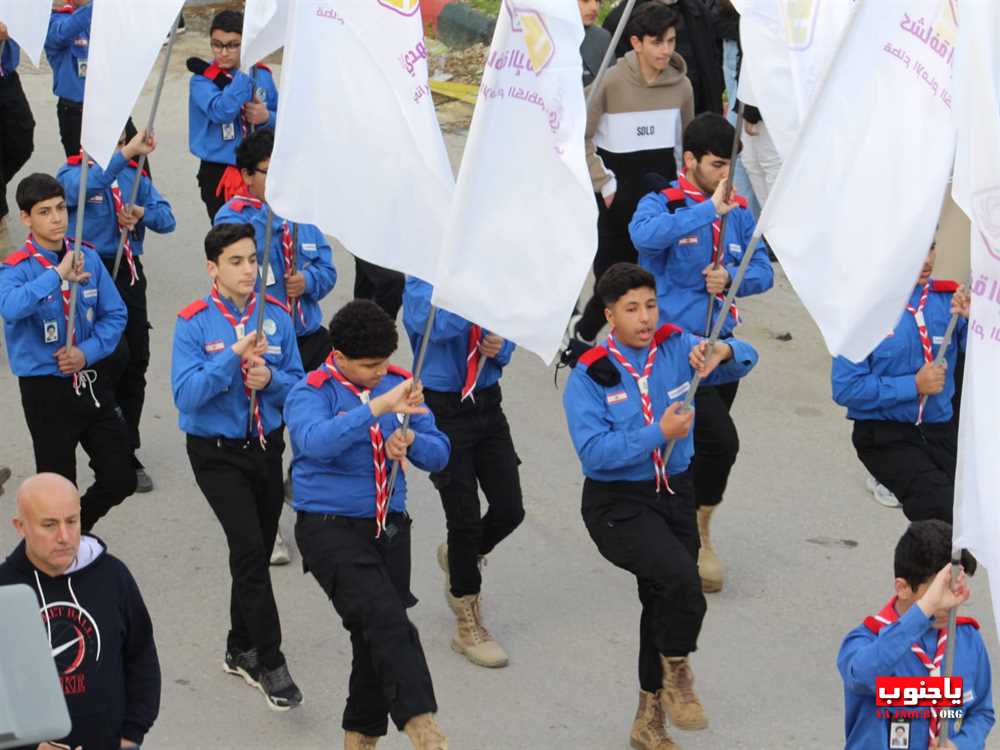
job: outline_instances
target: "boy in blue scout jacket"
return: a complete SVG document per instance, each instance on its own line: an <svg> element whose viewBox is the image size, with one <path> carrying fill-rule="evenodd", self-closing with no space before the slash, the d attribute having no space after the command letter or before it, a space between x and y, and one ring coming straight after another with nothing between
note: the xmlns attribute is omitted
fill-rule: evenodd
<svg viewBox="0 0 1000 750"><path fill-rule="evenodd" d="M440 494L447 521L447 543L439 545L436 558L446 577L446 601L458 620L452 647L476 665L494 668L506 666L510 659L482 623L480 562L517 528L525 516L518 469L520 463L503 409L500 382L504 367L509 363L516 345L446 310L437 311L422 373L426 399L440 428L447 434L452 448L448 466L431 477ZM404 322L414 352L419 350L431 306L432 286L418 278L407 278L404 297ZM490 508L482 515L479 494L480 487Z"/></svg>
<svg viewBox="0 0 1000 750"><path fill-rule="evenodd" d="M867 358L855 364L840 356L832 362L832 390L834 402L847 408L847 418L854 421L852 440L859 458L874 478L898 498L909 521L935 518L951 523L957 455L957 430L952 415L952 400L955 390L954 370L958 353L965 348L970 299L967 291L954 282L931 279L937 252L933 245L925 260L913 292L898 324ZM934 364L952 313L960 315L944 366Z"/></svg>
<svg viewBox="0 0 1000 750"><path fill-rule="evenodd" d="M115 367L112 376L116 383L116 399L127 425L132 452L131 458L137 477L137 492L150 492L153 488L152 481L135 454L141 444L139 427L145 398L146 376L150 358L149 324L146 298L147 280L141 259L146 228L162 234L173 232L176 224L170 205L157 191L145 171L138 176L136 157L155 151L155 139L126 126L122 139L106 170L89 160L83 236L97 251L108 271L112 273L121 229L126 226L129 230L115 282L128 310L128 322L113 361ZM74 235L78 211L78 196L82 154L70 157L56 175L66 193L69 212L69 235ZM127 207L135 179L140 179L136 205Z"/></svg>
<svg viewBox="0 0 1000 750"><path fill-rule="evenodd" d="M84 245L76 258L66 237L67 213L63 187L50 175L32 174L19 183L16 196L22 222L30 231L23 249L10 255L0 267L0 307L12 372L18 377L25 417L32 438L37 472L54 472L76 482L76 448L79 443L87 453L96 479L82 497L81 528L88 532L101 517L135 491L137 477L130 463L126 427L117 412L112 378L108 374L107 358L115 350L126 324L127 310L114 284L95 251ZM73 282L78 282L72 342L66 341Z"/></svg>
<svg viewBox="0 0 1000 750"><path fill-rule="evenodd" d="M448 462L449 442L423 404L423 389L410 374L388 363L399 342L394 321L373 302L358 299L342 307L328 326L332 350L325 363L292 389L284 408L293 449L294 508L298 511L296 534L305 572L311 572L334 606L351 638L353 660L343 724L346 748L373 748L378 738L386 734L390 716L397 729L405 732L417 750L447 750L447 741L433 718L437 707L430 675L418 633L405 611L417 603L410 590L410 520L406 506L407 478L406 462L426 471L441 471ZM389 481L393 461L403 462L390 498ZM400 426L404 414L411 414L410 428L404 433Z"/></svg>
<svg viewBox="0 0 1000 750"><path fill-rule="evenodd" d="M708 725L704 710L693 690L693 676L687 656L695 650L706 606L696 565L699 543L690 464L694 450L690 429L701 415L679 412L695 370L711 381L743 377L758 361L752 346L734 338L718 343L710 354L704 341L669 324L660 327L654 276L638 265L622 263L612 266L602 277L597 288L612 330L605 344L583 354L570 376L563 398L570 434L585 474L581 511L589 533L605 559L637 576L642 604L639 665L640 703L631 734L632 746L641 750L673 747L664 727L664 709L681 729L703 729ZM676 441L668 463L664 463L663 450L668 441Z"/></svg>
<svg viewBox="0 0 1000 750"><path fill-rule="evenodd" d="M186 433L187 451L196 480L222 526L227 541L232 585L230 607L231 622L223 668L263 692L271 709L282 711L302 704L302 695L291 677L281 648L281 629L268 566L283 501L282 477L283 429L281 411L290 388L304 376L290 316L276 299L259 300L256 293L257 267L253 228L243 223L212 228L204 240L209 274L213 280L212 292L180 311L174 335L171 382L181 430ZM262 339L256 334L258 304L266 304ZM250 413L251 393L255 407Z"/></svg>
<svg viewBox="0 0 1000 750"><path fill-rule="evenodd" d="M58 99L57 112L61 140L67 157L79 153L82 122L82 110L89 51L89 37L93 7L89 0L71 0L62 5L53 7L44 46L46 58L53 71L53 92Z"/></svg>
<svg viewBox="0 0 1000 750"><path fill-rule="evenodd" d="M20 47L8 34L7 26L0 20L0 92L0 262L15 248L9 236L7 218L9 211L6 195L7 186L33 153L34 119L16 69L20 60Z"/></svg>
<svg viewBox="0 0 1000 750"><path fill-rule="evenodd" d="M189 150L202 161L197 177L200 191L211 221L224 202L243 189L243 183L236 166L235 149L256 127L275 128L279 97L270 69L259 63L253 66L249 76L240 69L240 56L243 22L243 13L225 9L214 17L210 30L210 43L215 58L211 64L194 57L188 59L187 66L192 75L189 90Z"/></svg>
<svg viewBox="0 0 1000 750"><path fill-rule="evenodd" d="M307 224L293 224L272 213L271 248L267 282L269 292L290 307L303 366L307 372L320 367L330 352L329 335L323 324L320 301L332 291L336 283L337 273L332 261L332 249L319 227ZM255 227L259 264L263 261L268 209L266 202L266 182L274 140L273 130L257 130L236 148L236 160L244 186L242 193L232 198L215 214L214 223L250 223Z"/></svg>
<svg viewBox="0 0 1000 750"><path fill-rule="evenodd" d="M979 625L973 618L957 617L954 676L962 678L962 718L952 722L950 740L941 736L941 717L911 718L911 711L876 707L876 678L881 677L924 677L940 675L947 641L948 610L967 601L970 595L965 576L975 573L976 561L963 551L964 571L954 589L951 584L952 527L937 519L912 522L897 544L894 557L895 594L878 614L869 617L844 637L836 663L844 685L846 750L874 750L899 747L911 750L981 750L995 721L991 690L991 669L987 650L979 632ZM898 738L909 739L904 745Z"/></svg>
<svg viewBox="0 0 1000 750"><path fill-rule="evenodd" d="M639 263L655 275L662 318L696 335L707 335L706 324L708 308L712 304L712 321L724 315L722 338L730 337L739 320L736 309L722 310L723 300L751 239L755 221L743 198L734 194L725 202L734 129L722 116L706 112L693 120L684 131L684 169L676 181L660 186L641 199L628 229L639 254ZM740 446L737 431L730 413L740 381L728 379L700 386L694 401L699 417L695 424L693 473L700 537L699 570L705 592L718 592L723 586L724 570L710 542L710 516L722 500ZM743 296L763 293L773 286L773 272L766 252L756 252L736 295ZM720 237L723 216L727 216L726 237Z"/></svg>

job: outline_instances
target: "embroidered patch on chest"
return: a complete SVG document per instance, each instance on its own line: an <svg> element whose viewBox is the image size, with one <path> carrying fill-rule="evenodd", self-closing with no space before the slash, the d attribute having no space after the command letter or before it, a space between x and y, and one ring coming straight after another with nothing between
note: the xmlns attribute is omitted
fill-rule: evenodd
<svg viewBox="0 0 1000 750"><path fill-rule="evenodd" d="M699 238L695 235L688 235L690 236L683 237L678 240L678 245L695 245L699 243Z"/></svg>
<svg viewBox="0 0 1000 750"><path fill-rule="evenodd" d="M205 352L212 353L221 351L225 348L225 344L221 339L216 341L205 343Z"/></svg>
<svg viewBox="0 0 1000 750"><path fill-rule="evenodd" d="M92 289L87 289L83 290L83 298L92 298L98 296L98 289L94 288L90 288Z"/></svg>
<svg viewBox="0 0 1000 750"><path fill-rule="evenodd" d="M618 392L607 394L607 404L613 404L625 401L628 399L628 394L623 390Z"/></svg>

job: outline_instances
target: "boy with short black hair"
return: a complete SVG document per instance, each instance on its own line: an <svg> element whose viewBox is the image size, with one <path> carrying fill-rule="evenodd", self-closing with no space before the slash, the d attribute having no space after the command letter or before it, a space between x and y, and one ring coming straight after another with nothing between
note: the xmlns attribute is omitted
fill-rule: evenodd
<svg viewBox="0 0 1000 750"><path fill-rule="evenodd" d="M722 310L724 299L752 237L755 221L744 198L734 193L726 200L734 129L720 114L704 113L695 118L684 131L684 171L670 183L652 174L649 182L661 181L641 199L628 228L639 255L639 263L655 276L661 317L696 335L707 335L718 316L725 316L720 336L727 339L741 320L735 308ZM694 401L700 418L695 423L693 472L701 543L699 566L705 592L717 592L723 587L724 571L710 540L710 521L715 508L721 503L739 448L739 435L730 413L740 382L736 379L700 385ZM773 272L766 253L760 249L753 257L737 293L739 297L763 293L773 286ZM728 215L725 238L721 236L722 217Z"/></svg>
<svg viewBox="0 0 1000 750"><path fill-rule="evenodd" d="M963 718L953 724L951 740L941 738L938 718L909 718L905 715L892 715L892 709L881 709L891 717L880 717L876 707L876 678L939 676L946 644L948 610L966 602L970 595L964 574L974 575L977 562L964 550L962 557L964 571L954 589L951 583L952 526L937 519L911 523L897 544L894 557L895 594L878 614L869 617L844 638L836 662L844 684L846 749L889 747L889 739L898 725L908 727L909 749L968 750L983 748L995 720L991 691L991 669L988 654L979 631L979 625L973 618L959 617L956 632L954 675L963 679Z"/></svg>
<svg viewBox="0 0 1000 750"><path fill-rule="evenodd" d="M649 272L634 264L620 263L609 268L596 289L605 304L605 316L612 329L606 343L581 356L566 385L564 404L570 434L585 475L581 512L590 535L605 559L636 576L643 608L640 626L639 665L640 700L631 735L632 747L642 750L673 750L677 748L666 734L664 710L681 729L704 729L709 723L693 688L694 677L687 656L696 649L706 606L696 565L699 543L690 463L694 449L690 431L700 414L679 411L695 371L708 380L741 377L757 363L754 347L736 339L720 342L709 352L704 341L670 324L660 326L655 281ZM675 442L668 462L663 455L666 443Z"/></svg>
<svg viewBox="0 0 1000 750"><path fill-rule="evenodd" d="M440 471L448 461L449 442L423 404L423 389L409 374L387 362L399 343L395 322L371 301L355 300L342 307L328 326L332 352L322 366L293 388L284 408L293 447L294 506L298 513L296 536L306 573L311 571L350 633L353 655L348 697L342 723L346 750L370 750L387 731L389 716L417 750L447 750L447 742L434 718L437 707L430 674L417 631L405 612L417 602L410 590L410 520L406 506L407 476L401 469L389 496L391 461L407 462L426 471ZM400 426L404 414L412 415L405 434Z"/></svg>
<svg viewBox="0 0 1000 750"><path fill-rule="evenodd" d="M58 473L75 483L77 444L87 451L96 479L82 497L81 527L89 532L100 518L136 490L136 474L129 460L130 451L125 426L117 413L113 379L109 376L107 359L115 349L126 325L127 309L97 253L84 245L76 259L66 235L68 219L63 187L52 176L35 173L19 182L16 197L22 222L30 230L23 249L8 256L0 268L0 315L3 319L11 370L18 376L22 402L35 453L36 471ZM73 282L77 282L73 340L66 343Z"/></svg>
<svg viewBox="0 0 1000 750"><path fill-rule="evenodd" d="M642 186L645 173L657 172L671 177L676 174L675 148L680 144L681 131L694 116L692 88L686 74L686 63L675 51L678 19L674 11L655 1L637 9L629 22L625 35L631 42L632 50L617 64L608 70L590 104L586 133L587 159L595 193L599 193L598 246L593 268L596 284L608 267L619 262L636 262L636 251L628 235L628 223L643 192ZM580 341L591 344L605 324L603 303L595 293L571 333Z"/></svg>
<svg viewBox="0 0 1000 750"><path fill-rule="evenodd" d="M225 9L214 17L210 29L210 42L214 57L212 64L194 56L187 60L187 66L192 75L189 94L189 144L191 152L202 160L197 177L202 199L211 220L227 200L243 190L243 181L235 165L235 149L256 127L275 128L279 97L270 69L260 63L254 64L249 76L240 69L240 54L244 13Z"/></svg>
<svg viewBox="0 0 1000 750"><path fill-rule="evenodd" d="M106 170L89 159L87 190L84 206L83 240L96 249L109 273L113 273L121 229L128 228L115 283L129 313L124 334L111 361L117 402L127 427L131 448L131 460L137 476L137 493L152 492L153 482L136 454L141 445L140 422L145 399L146 377L150 359L150 330L147 300L147 279L142 261L146 229L162 234L173 233L176 223L171 206L156 189L145 168L139 175L137 157L151 153L156 147L155 138L144 131L138 133L128 122L119 141L119 147L110 160ZM79 187L82 153L70 157L55 175L65 190L69 215L68 235L74 234L79 212ZM135 205L127 205L137 179L139 186Z"/></svg>
<svg viewBox="0 0 1000 750"><path fill-rule="evenodd" d="M215 226L204 239L208 272L214 283L210 293L179 312L174 336L171 382L181 430L186 433L187 451L196 480L222 526L227 541L232 585L230 601L230 625L223 669L262 691L271 709L282 711L302 704L302 695L290 676L281 648L281 630L268 567L283 502L282 456L284 443L281 411L290 388L304 376L290 317L282 304L272 296L260 301L255 290L258 275L254 228L246 223ZM257 336L258 304L266 304L262 338Z"/></svg>

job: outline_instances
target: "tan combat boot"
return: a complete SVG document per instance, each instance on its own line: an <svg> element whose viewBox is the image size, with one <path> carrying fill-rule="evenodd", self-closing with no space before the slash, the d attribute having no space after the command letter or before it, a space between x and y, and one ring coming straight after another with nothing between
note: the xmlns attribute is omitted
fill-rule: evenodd
<svg viewBox="0 0 1000 750"><path fill-rule="evenodd" d="M711 516L716 506L699 506L697 510L697 520L700 539L700 547L698 559L698 568L703 592L710 593L719 592L723 586L723 567L711 544L709 528Z"/></svg>
<svg viewBox="0 0 1000 750"><path fill-rule="evenodd" d="M379 738L365 735L357 732L347 731L344 738L344 750L375 750Z"/></svg>
<svg viewBox="0 0 1000 750"><path fill-rule="evenodd" d="M451 643L452 649L463 655L474 664L489 668L505 667L509 661L508 656L487 630L482 623L479 594L455 597L448 593L449 603L456 615L457 621L457 632Z"/></svg>
<svg viewBox="0 0 1000 750"><path fill-rule="evenodd" d="M630 738L630 746L636 750L679 750L678 746L674 743L665 730L666 719L661 701L661 690L654 693L640 691L639 705L632 727Z"/></svg>
<svg viewBox="0 0 1000 750"><path fill-rule="evenodd" d="M0 219L0 261L3 261L10 253L14 251L15 247L9 233L8 222L8 217L4 217Z"/></svg>
<svg viewBox="0 0 1000 750"><path fill-rule="evenodd" d="M445 587L446 601L453 612L457 613L453 604L454 597L451 595L450 578L450 571L448 559L448 547L447 543L443 543L438 546L436 555L439 566L445 574Z"/></svg>
<svg viewBox="0 0 1000 750"><path fill-rule="evenodd" d="M416 750L448 750L448 741L436 722L433 714L426 713L412 717L404 727L404 731Z"/></svg>
<svg viewBox="0 0 1000 750"><path fill-rule="evenodd" d="M698 730L707 728L708 722L704 709L693 689L694 677L687 657L661 657L663 676L661 695L663 705L674 725L682 730Z"/></svg>

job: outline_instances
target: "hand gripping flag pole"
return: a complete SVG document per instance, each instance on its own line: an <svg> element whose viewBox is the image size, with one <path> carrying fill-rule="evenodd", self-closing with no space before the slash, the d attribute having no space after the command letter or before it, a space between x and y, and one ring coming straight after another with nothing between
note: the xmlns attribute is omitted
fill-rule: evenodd
<svg viewBox="0 0 1000 750"><path fill-rule="evenodd" d="M422 371L438 307L431 305L424 328L420 346L415 360L413 378L414 383L418 382ZM388 496L390 503L392 497L401 462L394 460L388 486ZM404 417L400 429L405 434L409 427L411 416L408 412Z"/></svg>
<svg viewBox="0 0 1000 750"><path fill-rule="evenodd" d="M744 118L744 104L741 100L738 106L729 169L729 174L724 198L727 205L733 193L733 180L737 158L739 154L740 141ZM731 210L721 217L718 240L718 245L714 249L713 270L717 270L720 266L725 253L725 239L727 225ZM709 295L705 333L707 337L711 332L715 295ZM722 309L722 315L726 315L726 308Z"/></svg>
<svg viewBox="0 0 1000 750"><path fill-rule="evenodd" d="M951 677L954 673L954 663L957 632L957 606L949 609L947 629L947 638L945 648L943 677ZM957 585L961 572L961 549L953 549L952 554L950 578L952 589ZM952 722L951 718L942 718L939 737L950 740L951 734Z"/></svg>
<svg viewBox="0 0 1000 750"><path fill-rule="evenodd" d="M77 204L78 208L73 253L73 260L74 268L81 256L81 251L85 213L87 184L89 167L89 161L86 153L82 152L78 199ZM67 318L66 347L68 351L73 345L75 331L76 305L78 294L78 281L74 280L71 285L69 309Z"/></svg>
<svg viewBox="0 0 1000 750"><path fill-rule="evenodd" d="M146 131L148 135L152 135L155 120L175 39L180 17L179 13L171 28L162 66L154 94ZM146 161L146 154L141 154L138 160L136 178L133 183L130 196L126 208L130 209L136 202L140 185L142 172ZM119 238L113 266L112 279L117 279L125 244L129 231L126 227L122 227Z"/></svg>

